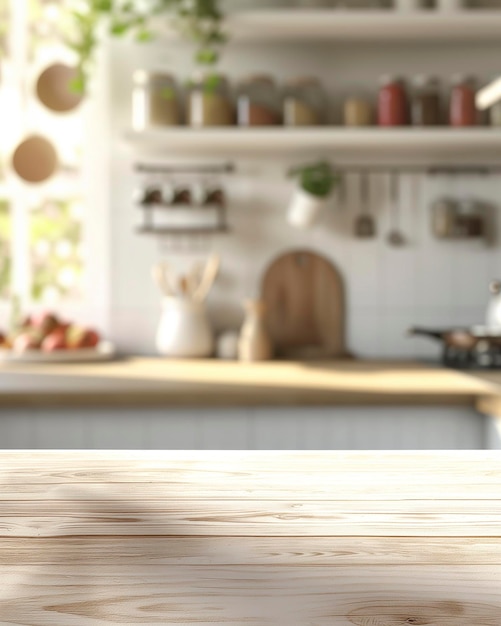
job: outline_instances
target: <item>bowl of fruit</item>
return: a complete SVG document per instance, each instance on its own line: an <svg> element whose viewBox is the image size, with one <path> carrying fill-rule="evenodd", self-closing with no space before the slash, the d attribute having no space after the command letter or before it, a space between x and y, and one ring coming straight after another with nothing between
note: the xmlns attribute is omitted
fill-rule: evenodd
<svg viewBox="0 0 501 626"><path fill-rule="evenodd" d="M115 348L110 342L102 340L98 332L90 328L64 321L55 314L48 312L43 312L30 315L12 331L6 334L0 333L0 362L70 362L103 361L112 359L115 355Z"/></svg>

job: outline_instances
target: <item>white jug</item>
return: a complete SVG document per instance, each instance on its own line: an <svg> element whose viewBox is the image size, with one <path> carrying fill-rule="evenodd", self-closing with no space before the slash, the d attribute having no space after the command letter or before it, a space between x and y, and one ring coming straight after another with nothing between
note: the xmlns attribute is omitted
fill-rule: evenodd
<svg viewBox="0 0 501 626"><path fill-rule="evenodd" d="M167 263L160 263L152 268L153 279L164 296L162 300L162 313L156 337L156 344L158 352L162 355L170 357L187 358L199 358L212 356L214 349L214 336L208 319L204 302L210 290L219 271L220 261L218 255L212 255L204 267L198 265L194 266L189 274L176 281ZM178 289L172 286L178 283Z"/></svg>
<svg viewBox="0 0 501 626"><path fill-rule="evenodd" d="M195 301L189 298L179 297L164 297L162 305L163 309L156 337L157 350L161 355L180 358L199 358L211 356L214 349L214 340L212 330L208 320L204 303Z"/></svg>

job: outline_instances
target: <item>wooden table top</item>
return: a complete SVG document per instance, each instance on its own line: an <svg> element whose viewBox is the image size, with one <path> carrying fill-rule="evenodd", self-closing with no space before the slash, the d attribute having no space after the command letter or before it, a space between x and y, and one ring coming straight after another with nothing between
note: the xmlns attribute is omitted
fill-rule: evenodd
<svg viewBox="0 0 501 626"><path fill-rule="evenodd" d="M39 626L79 626L129 624L170 625L291 626L499 626L501 619L501 455L490 452L388 453L238 452L1 452L0 461L1 498L0 503L0 624Z"/></svg>
<svg viewBox="0 0 501 626"><path fill-rule="evenodd" d="M249 364L212 360L176 361L148 358L134 358L105 364L53 365L13 365L0 367L0 406L108 405L119 406L193 406L214 407L239 406L364 405L475 405L481 395L501 392L501 386L468 374L416 362L392 361L273 362Z"/></svg>

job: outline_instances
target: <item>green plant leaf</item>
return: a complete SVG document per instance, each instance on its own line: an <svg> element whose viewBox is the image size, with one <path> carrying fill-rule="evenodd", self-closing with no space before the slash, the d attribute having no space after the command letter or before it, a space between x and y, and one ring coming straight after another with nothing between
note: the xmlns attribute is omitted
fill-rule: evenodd
<svg viewBox="0 0 501 626"><path fill-rule="evenodd" d="M82 76L82 84L78 84L78 91L84 91L95 50L99 42L97 34L102 24L106 24L106 29L112 36L119 37L131 32L137 42L145 43L153 40L153 34L149 26L152 19L157 16L166 16L182 36L190 41L196 46L195 61L200 66L215 66L219 60L220 50L227 41L227 37L222 28L224 17L220 9L219 0L81 0L87 3L87 8L79 10L68 9L68 14L71 18L75 35L69 42L71 49L75 51L79 58L79 66Z"/></svg>
<svg viewBox="0 0 501 626"><path fill-rule="evenodd" d="M152 32L146 29L142 29L137 32L135 38L137 42L142 43L146 43L151 41L155 38Z"/></svg>
<svg viewBox="0 0 501 626"><path fill-rule="evenodd" d="M324 161L305 165L294 168L289 171L289 176L295 177L299 178L299 183L302 189L308 193L317 197L324 198L328 197L334 188L340 181L340 176L336 173L328 162Z"/></svg>

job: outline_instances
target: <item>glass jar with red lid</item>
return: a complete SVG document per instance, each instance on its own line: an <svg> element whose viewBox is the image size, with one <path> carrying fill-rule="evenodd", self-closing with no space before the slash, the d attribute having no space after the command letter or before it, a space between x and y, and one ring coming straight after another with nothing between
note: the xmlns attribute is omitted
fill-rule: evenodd
<svg viewBox="0 0 501 626"><path fill-rule="evenodd" d="M378 97L378 124L383 127L404 126L409 124L409 102L406 87L402 79L395 76L383 76L381 79L381 86Z"/></svg>
<svg viewBox="0 0 501 626"><path fill-rule="evenodd" d="M450 125L454 127L466 127L478 125L478 113L475 102L476 94L475 82L473 78L460 75L453 77L453 84L450 96L449 119Z"/></svg>

